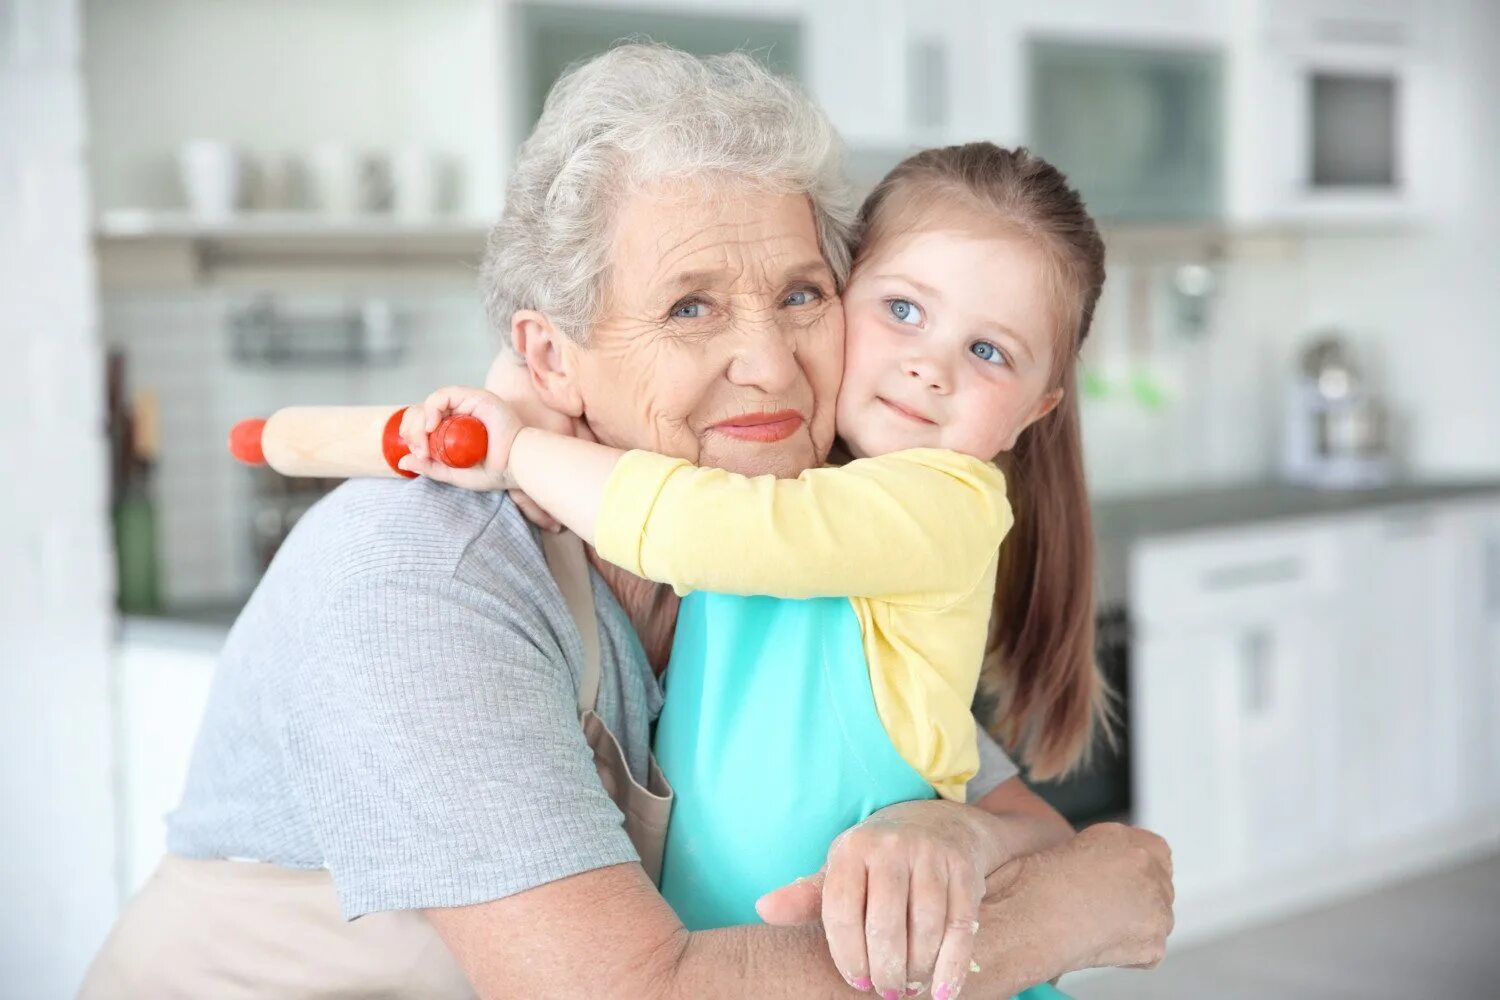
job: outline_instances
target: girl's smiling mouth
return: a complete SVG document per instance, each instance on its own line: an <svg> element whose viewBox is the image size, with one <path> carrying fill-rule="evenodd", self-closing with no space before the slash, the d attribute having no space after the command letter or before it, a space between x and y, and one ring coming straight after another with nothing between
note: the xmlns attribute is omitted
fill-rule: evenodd
<svg viewBox="0 0 1500 1000"><path fill-rule="evenodd" d="M876 399L890 409L902 416L916 422L927 425L936 425L936 422L911 409L878 395Z"/></svg>

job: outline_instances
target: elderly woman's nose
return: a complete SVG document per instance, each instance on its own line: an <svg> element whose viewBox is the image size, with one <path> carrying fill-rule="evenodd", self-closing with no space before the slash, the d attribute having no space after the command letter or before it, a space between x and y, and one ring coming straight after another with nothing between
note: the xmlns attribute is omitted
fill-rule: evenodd
<svg viewBox="0 0 1500 1000"><path fill-rule="evenodd" d="M746 322L728 369L728 378L734 384L758 388L769 393L779 393L794 385L803 376L796 357L796 339L792 332L773 322Z"/></svg>

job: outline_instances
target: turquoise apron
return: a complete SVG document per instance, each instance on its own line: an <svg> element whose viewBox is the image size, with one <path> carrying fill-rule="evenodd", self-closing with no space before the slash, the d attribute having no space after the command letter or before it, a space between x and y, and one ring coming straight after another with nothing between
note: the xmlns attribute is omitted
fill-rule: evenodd
<svg viewBox="0 0 1500 1000"><path fill-rule="evenodd" d="M892 743L876 710L858 621L848 598L783 599L693 592L682 600L666 682L666 696L655 738L655 755L676 796L663 857L661 892L690 931L760 922L753 905L761 895L822 868L833 839L877 810L897 802L936 797L931 785L903 759ZM1020 995L1028 1000L1063 996L1045 984Z"/></svg>

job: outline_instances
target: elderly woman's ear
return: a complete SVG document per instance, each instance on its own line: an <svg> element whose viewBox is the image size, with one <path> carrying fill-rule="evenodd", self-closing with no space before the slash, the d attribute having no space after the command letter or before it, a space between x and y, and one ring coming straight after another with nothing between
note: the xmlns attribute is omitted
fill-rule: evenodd
<svg viewBox="0 0 1500 1000"><path fill-rule="evenodd" d="M534 310L520 310L513 314L511 329L512 343L516 356L523 360L530 374L533 387L541 401L552 410L575 418L583 416L583 399L578 382L578 371L575 361L576 343L560 331L546 315Z"/></svg>

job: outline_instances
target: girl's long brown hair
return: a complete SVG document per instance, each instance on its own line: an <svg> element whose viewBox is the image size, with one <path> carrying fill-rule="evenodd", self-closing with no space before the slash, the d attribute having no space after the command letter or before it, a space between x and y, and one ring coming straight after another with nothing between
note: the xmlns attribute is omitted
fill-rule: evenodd
<svg viewBox="0 0 1500 1000"><path fill-rule="evenodd" d="M943 225L1003 232L1028 240L1048 257L1056 300L1057 333L1052 379L1064 394L1057 408L1021 433L1014 448L998 460L1006 475L1016 522L1002 548L980 694L975 703L990 728L1038 779L1064 774L1086 758L1097 723L1107 723L1106 690L1096 666L1094 646L1094 539L1083 467L1075 372L1079 348L1087 336L1105 277L1103 241L1079 194L1055 167L1023 148L1009 149L979 142L922 151L901 162L870 194L861 211L861 259L891 234L913 231L940 211Z"/></svg>

